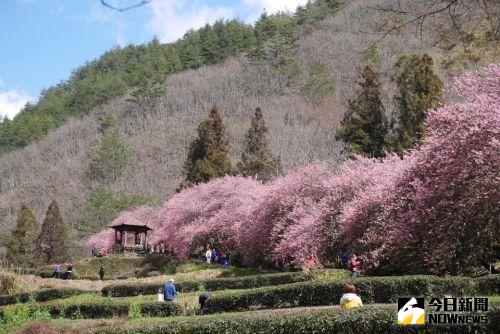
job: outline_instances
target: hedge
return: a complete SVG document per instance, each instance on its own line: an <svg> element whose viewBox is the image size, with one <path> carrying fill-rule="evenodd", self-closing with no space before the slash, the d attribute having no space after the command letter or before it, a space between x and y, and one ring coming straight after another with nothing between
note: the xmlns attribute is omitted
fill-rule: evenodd
<svg viewBox="0 0 500 334"><path fill-rule="evenodd" d="M369 305L361 308L343 312L336 307L316 309L299 309L262 311L210 316L193 317L158 323L144 323L136 325L119 324L107 329L98 329L93 333L106 334L126 333L131 334L166 334L170 333L181 334L216 334L220 333L231 334L253 333L258 334L282 334L287 333L306 334L310 333L321 334L339 333L348 334L359 334L426 333L430 334L445 333L495 333L500 325L500 308L496 305L492 306L486 314L489 320L489 324L458 326L436 326L432 325L414 326L396 326L396 311L394 306Z"/></svg>
<svg viewBox="0 0 500 334"><path fill-rule="evenodd" d="M203 282L205 289L212 291L228 289L247 289L261 287L265 286L280 285L306 281L310 279L301 272L286 272L288 273L268 274L235 278L229 278L211 279Z"/></svg>
<svg viewBox="0 0 500 334"><path fill-rule="evenodd" d="M142 295L149 295L156 294L159 288L163 286L163 284L158 283L154 284L136 284L110 285L105 287L101 290L102 296L121 297L128 297ZM175 283L177 291L182 292L188 292L197 291L200 287L200 283L196 281L186 281Z"/></svg>
<svg viewBox="0 0 500 334"><path fill-rule="evenodd" d="M132 303L124 301L116 301L110 300L103 302L91 302L73 303L68 305L60 304L49 304L29 305L30 312L41 311L45 311L49 313L51 317L56 318L83 319L88 319L109 318L121 316L127 316ZM155 317L159 317L172 316L181 314L181 306L173 302L142 302L136 304L138 305L142 316ZM0 309L0 316L3 316L3 313L9 311L6 309Z"/></svg>
<svg viewBox="0 0 500 334"><path fill-rule="evenodd" d="M60 289L52 289L40 290L35 292L31 292L12 294L8 295L0 296L0 306L19 303L24 303L28 302L32 298L38 302L43 302L57 299L61 299L85 293L87 293L86 291L72 288L62 288Z"/></svg>
<svg viewBox="0 0 500 334"><path fill-rule="evenodd" d="M334 305L338 303L343 292L343 288L347 280L334 280L332 281L317 281L289 284L280 286L259 288L249 291L238 291L214 296L208 300L206 306L211 312L230 311L237 311L264 308L279 308L305 306ZM354 281L360 296L364 303L391 303L396 302L398 296L438 296L450 288L454 290L457 295L487 295L498 294L498 287L500 283L500 275L493 275L487 278L475 279L460 277L452 277L442 278L431 276L368 277L364 278L359 278Z"/></svg>
<svg viewBox="0 0 500 334"><path fill-rule="evenodd" d="M219 278L202 281L188 281L176 283L177 290L184 292L197 291L203 287L207 290L212 291L230 289L247 289L273 285L280 285L306 281L310 279L301 272L288 272L286 273L264 274L260 275L231 278ZM101 290L103 296L124 297L143 295L156 294L161 284L122 284L107 286Z"/></svg>

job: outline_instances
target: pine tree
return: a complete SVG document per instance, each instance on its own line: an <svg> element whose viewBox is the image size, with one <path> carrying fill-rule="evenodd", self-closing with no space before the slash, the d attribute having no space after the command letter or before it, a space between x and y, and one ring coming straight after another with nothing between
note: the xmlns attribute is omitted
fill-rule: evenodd
<svg viewBox="0 0 500 334"><path fill-rule="evenodd" d="M131 98L127 99L127 101L136 104L142 111L147 113L151 113L154 109L155 104L158 98L165 93L165 89L158 83L150 81L145 81L136 88L131 94Z"/></svg>
<svg viewBox="0 0 500 334"><path fill-rule="evenodd" d="M34 258L36 241L38 233L38 227L35 216L31 210L26 204L23 204L18 212L16 222L16 227L12 232L11 236L7 239L6 244L7 252L6 256L9 263L16 266L29 267L33 267L35 264Z"/></svg>
<svg viewBox="0 0 500 334"><path fill-rule="evenodd" d="M279 159L273 156L269 149L266 136L268 131L263 118L263 114L260 108L257 108L253 119L252 119L250 128L246 136L244 146L244 150L242 154L241 160L237 165L237 169L239 173L245 176L254 176L265 182L280 174L281 172L281 164Z"/></svg>
<svg viewBox="0 0 500 334"><path fill-rule="evenodd" d="M395 78L399 91L399 95L395 97L395 102L399 112L396 120L391 139L392 148L395 152L400 153L413 147L422 139L425 131L425 123L427 110L436 108L444 103L442 95L443 83L440 79L432 70L433 60L428 54L421 55L402 56L395 65Z"/></svg>
<svg viewBox="0 0 500 334"><path fill-rule="evenodd" d="M189 143L187 160L184 167L186 175L185 181L181 184L181 188L189 186L194 183L205 182L218 177L231 173L232 169L230 159L228 155L229 143L226 136L222 118L216 105L210 111L209 118L205 120L198 126L197 131L198 136Z"/></svg>
<svg viewBox="0 0 500 334"><path fill-rule="evenodd" d="M40 262L45 263L63 262L69 259L69 243L68 226L63 220L60 213L57 202L53 200L48 207L44 221L41 227L41 230L37 240L37 249Z"/></svg>
<svg viewBox="0 0 500 334"><path fill-rule="evenodd" d="M327 67L324 63L318 61L311 64L309 68L309 72L307 80L303 87L303 92L307 100L314 104L320 104L327 95L331 94L335 91L334 80Z"/></svg>
<svg viewBox="0 0 500 334"><path fill-rule="evenodd" d="M370 157L380 157L384 155L384 151L386 144L385 139L388 130L387 123L387 118L380 97L380 85L378 82L378 74L372 70L369 66L365 66L362 76L364 81L360 83L361 89L355 99L350 99L348 103L349 107L336 134L336 139L345 141L350 152L363 155Z"/></svg>
<svg viewBox="0 0 500 334"><path fill-rule="evenodd" d="M90 166L90 174L92 178L109 181L114 180L122 174L131 158L131 153L128 145L125 140L114 119L114 118L108 116L101 124L100 131L104 132L104 136L98 149L93 154L91 157Z"/></svg>

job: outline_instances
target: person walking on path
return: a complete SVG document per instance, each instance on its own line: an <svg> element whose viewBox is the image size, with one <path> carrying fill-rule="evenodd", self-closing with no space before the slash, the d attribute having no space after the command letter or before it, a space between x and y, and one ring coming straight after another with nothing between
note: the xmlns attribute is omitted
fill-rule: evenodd
<svg viewBox="0 0 500 334"><path fill-rule="evenodd" d="M349 262L349 270L350 268L352 278L356 278L359 274L359 263L356 255L354 254L352 254L350 259Z"/></svg>
<svg viewBox="0 0 500 334"><path fill-rule="evenodd" d="M341 298L340 301L340 308L344 310L350 309L353 308L362 307L363 305L361 298L356 294L356 289L355 285L351 284L346 284L344 287L344 293Z"/></svg>
<svg viewBox="0 0 500 334"><path fill-rule="evenodd" d="M212 263L211 262L212 253L210 248L207 248L206 255L205 253L206 259L208 264Z"/></svg>
<svg viewBox="0 0 500 334"><path fill-rule="evenodd" d="M61 277L61 265L59 264L57 264L54 271L53 276L53 278L60 279Z"/></svg>
<svg viewBox="0 0 500 334"><path fill-rule="evenodd" d="M176 290L174 283L174 279L170 279L168 283L165 285L164 294L164 300L167 301L174 301L175 297L175 296L178 292Z"/></svg>
<svg viewBox="0 0 500 334"><path fill-rule="evenodd" d="M101 265L99 269L99 277L101 281L104 279L105 270L104 269L104 265Z"/></svg>

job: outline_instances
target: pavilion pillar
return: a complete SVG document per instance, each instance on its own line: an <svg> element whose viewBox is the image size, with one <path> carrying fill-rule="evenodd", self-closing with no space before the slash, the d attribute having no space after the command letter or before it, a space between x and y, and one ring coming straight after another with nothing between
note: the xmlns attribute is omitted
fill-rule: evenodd
<svg viewBox="0 0 500 334"><path fill-rule="evenodd" d="M127 232L125 229L123 232L122 244L124 248L127 246Z"/></svg>
<svg viewBox="0 0 500 334"><path fill-rule="evenodd" d="M147 231L145 233L144 246L146 253L147 251Z"/></svg>

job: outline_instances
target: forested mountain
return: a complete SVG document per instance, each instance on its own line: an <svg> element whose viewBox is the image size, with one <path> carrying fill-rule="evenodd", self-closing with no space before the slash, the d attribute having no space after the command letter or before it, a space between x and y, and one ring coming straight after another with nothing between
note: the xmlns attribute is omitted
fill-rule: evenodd
<svg viewBox="0 0 500 334"><path fill-rule="evenodd" d="M109 51L99 58L77 69L67 81L47 89L42 92L39 102L35 104L28 104L12 121L7 119L0 123L0 154L25 146L42 138L50 130L58 127L71 116L82 116L88 114L91 109L126 93L130 88L164 81L167 76L187 69L196 69L202 66L219 63L230 57L244 53L250 53L256 57L266 56L258 52L269 39L276 38L274 52L279 52L291 36L295 36L297 27L318 21L333 13L339 6L339 0L320 0L299 9L295 14L282 14L270 16L264 13L254 27L236 20L220 20L197 30L191 30L175 43L161 44L157 38L145 45L131 45Z"/></svg>
<svg viewBox="0 0 500 334"><path fill-rule="evenodd" d="M239 160L255 109L260 107L268 129L267 138L270 152L279 159L284 170L318 160L335 163L341 159L344 143L335 139L335 130L348 106L348 100L354 96L364 68L368 64L377 72L381 99L388 120L397 112L394 101L397 86L393 79L394 65L404 55L428 53L434 60L434 71L446 83L450 75L497 60L498 31L496 23L471 24L484 16L479 6L460 22L460 32L446 13L436 13L433 19L415 27L403 12L373 9L379 6L403 3L408 11L419 12L425 4L414 0L396 1L368 0L347 1L342 4L335 0L317 0L291 14L262 15L254 27L235 21L219 21L210 26L187 32L183 38L173 44L161 44L156 39L147 44L114 49L74 72L69 80L46 90L36 105L29 105L13 120L4 120L0 127L0 224L4 231L13 229L16 213L24 201L32 208L39 223L50 201L57 199L62 214L77 235L87 235L100 229L121 210L146 202L157 203L171 196L183 179L183 166L186 159L188 142L195 136L198 124L206 118L213 105L217 105L223 118L230 144L229 154L235 166ZM121 153L110 166L106 153L116 149Z"/></svg>

